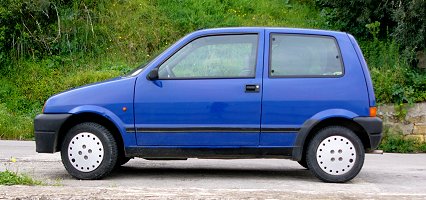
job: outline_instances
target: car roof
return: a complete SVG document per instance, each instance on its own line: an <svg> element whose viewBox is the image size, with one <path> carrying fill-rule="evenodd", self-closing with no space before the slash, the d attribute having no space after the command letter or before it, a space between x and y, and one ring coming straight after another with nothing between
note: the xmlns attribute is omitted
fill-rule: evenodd
<svg viewBox="0 0 426 200"><path fill-rule="evenodd" d="M329 35L340 35L347 34L344 32L334 31L330 30L312 29L299 28L277 27L227 27L223 28L215 28L203 29L193 32L193 34L209 34L226 33L247 32L260 32L266 30L270 31L271 32L280 32L300 34L308 34Z"/></svg>

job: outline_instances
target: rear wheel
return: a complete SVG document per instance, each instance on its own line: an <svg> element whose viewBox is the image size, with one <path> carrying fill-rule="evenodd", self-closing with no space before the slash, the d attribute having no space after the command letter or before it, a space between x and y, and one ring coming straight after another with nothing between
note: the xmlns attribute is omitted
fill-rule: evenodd
<svg viewBox="0 0 426 200"><path fill-rule="evenodd" d="M78 179L99 179L109 174L114 168L117 162L118 152L116 141L108 129L98 124L89 122L91 123L82 123L71 128L65 137L61 149L61 157L64 165L69 174Z"/></svg>
<svg viewBox="0 0 426 200"><path fill-rule="evenodd" d="M326 182L335 182L337 183L346 182L354 178L360 171L363 165L365 154L363 145L360 139L354 132L347 128L339 126L330 126L332 127L327 127L319 131L311 140L308 147L306 156L307 166L316 177Z"/></svg>

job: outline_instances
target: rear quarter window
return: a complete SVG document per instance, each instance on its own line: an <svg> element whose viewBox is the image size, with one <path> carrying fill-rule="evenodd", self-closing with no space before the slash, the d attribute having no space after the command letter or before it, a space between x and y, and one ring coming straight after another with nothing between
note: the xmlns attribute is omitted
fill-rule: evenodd
<svg viewBox="0 0 426 200"><path fill-rule="evenodd" d="M269 59L270 65L269 76L272 77L341 77L344 73L344 69L339 48L334 37L326 36L307 35L285 34L271 34L270 41L270 55Z"/></svg>

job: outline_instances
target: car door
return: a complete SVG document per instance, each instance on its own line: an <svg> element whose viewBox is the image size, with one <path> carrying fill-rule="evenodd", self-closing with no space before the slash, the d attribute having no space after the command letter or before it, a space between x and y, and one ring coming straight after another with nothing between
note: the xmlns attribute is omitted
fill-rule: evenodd
<svg viewBox="0 0 426 200"><path fill-rule="evenodd" d="M340 48L353 48L351 43L347 39L347 34L333 34L311 30L267 29L265 33L266 47L265 54L269 58L264 60L264 70L262 112L262 132L260 142L260 146L293 146L299 131L307 120L322 120L324 116L330 117L340 117L342 112L349 110L361 113L369 97L365 95L366 87L362 73L354 72L359 68L350 64L358 62L355 54L341 53Z"/></svg>
<svg viewBox="0 0 426 200"><path fill-rule="evenodd" d="M263 32L252 32L250 33L241 33L197 35L192 38L181 41L180 47L155 66L150 66L150 70L157 68L159 72L158 80L149 80L145 77L138 77L135 87L135 97L134 104L137 145L145 146L257 146L259 142L261 107L261 94L263 51Z"/></svg>

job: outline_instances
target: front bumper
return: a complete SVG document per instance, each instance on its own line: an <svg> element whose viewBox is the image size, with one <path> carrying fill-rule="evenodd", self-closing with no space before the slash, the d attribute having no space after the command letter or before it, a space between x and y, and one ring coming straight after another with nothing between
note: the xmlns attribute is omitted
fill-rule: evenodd
<svg viewBox="0 0 426 200"><path fill-rule="evenodd" d="M64 123L72 114L41 114L36 116L34 120L34 132L36 144L36 152L41 153L53 153L57 151L57 146L59 135L60 129Z"/></svg>
<svg viewBox="0 0 426 200"><path fill-rule="evenodd" d="M377 117L359 117L352 119L357 123L362 126L367 133L369 137L370 143L370 149L376 149L378 146L382 138L382 135L383 123L381 119Z"/></svg>

